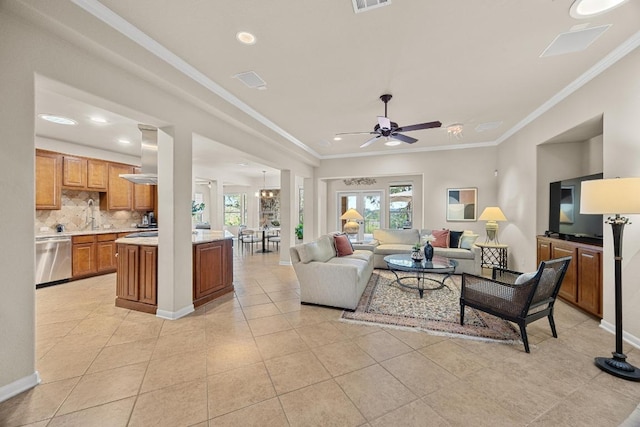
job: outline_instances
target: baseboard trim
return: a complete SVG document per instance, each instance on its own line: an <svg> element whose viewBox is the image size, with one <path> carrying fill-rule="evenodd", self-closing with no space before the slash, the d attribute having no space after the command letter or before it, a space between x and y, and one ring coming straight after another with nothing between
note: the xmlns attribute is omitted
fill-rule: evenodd
<svg viewBox="0 0 640 427"><path fill-rule="evenodd" d="M175 312L164 310L158 309L156 312L156 316L164 319L171 320L175 320L183 317L195 311L193 303Z"/></svg>
<svg viewBox="0 0 640 427"><path fill-rule="evenodd" d="M623 331L623 340L634 347L640 349L640 338ZM600 326L601 328L615 335L616 331L615 330L615 325L611 323L601 319Z"/></svg>
<svg viewBox="0 0 640 427"><path fill-rule="evenodd" d="M4 386L0 387L0 402L3 402L21 393L38 385L42 381L37 370L35 372L25 377L19 379L11 383Z"/></svg>

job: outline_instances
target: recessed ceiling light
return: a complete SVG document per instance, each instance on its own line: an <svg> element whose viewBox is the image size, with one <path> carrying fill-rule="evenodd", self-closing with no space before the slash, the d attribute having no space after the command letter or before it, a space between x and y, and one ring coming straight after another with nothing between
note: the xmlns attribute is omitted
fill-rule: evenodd
<svg viewBox="0 0 640 427"><path fill-rule="evenodd" d="M89 118L91 119L90 120L95 123L103 124L107 123L107 120L102 117L97 116L93 116Z"/></svg>
<svg viewBox="0 0 640 427"><path fill-rule="evenodd" d="M246 167L248 166L248 163L244 162L241 162L236 164L239 166Z"/></svg>
<svg viewBox="0 0 640 427"><path fill-rule="evenodd" d="M402 142L402 141L397 140L393 139L391 139L384 143L384 145L389 146L397 146L403 143Z"/></svg>
<svg viewBox="0 0 640 427"><path fill-rule="evenodd" d="M38 116L42 119L53 123L65 125L76 125L78 124L75 120L61 116L54 115L50 114L39 114Z"/></svg>
<svg viewBox="0 0 640 427"><path fill-rule="evenodd" d="M248 45L252 45L256 43L256 37L252 34L248 32L243 31L239 31L236 35L237 40L244 44Z"/></svg>
<svg viewBox="0 0 640 427"><path fill-rule="evenodd" d="M575 0L570 9L570 16L577 19L582 19L599 15L607 12L619 6L628 0Z"/></svg>
<svg viewBox="0 0 640 427"><path fill-rule="evenodd" d="M336 136L332 139L335 141L339 141L342 140L342 137L338 136Z"/></svg>
<svg viewBox="0 0 640 427"><path fill-rule="evenodd" d="M124 144L129 144L132 142L129 140L124 138L120 138L119 140L118 138L118 142Z"/></svg>

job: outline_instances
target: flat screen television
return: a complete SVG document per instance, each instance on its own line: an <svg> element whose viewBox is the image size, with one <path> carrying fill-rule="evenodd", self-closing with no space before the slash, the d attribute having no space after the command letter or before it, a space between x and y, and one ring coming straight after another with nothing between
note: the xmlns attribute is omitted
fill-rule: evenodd
<svg viewBox="0 0 640 427"><path fill-rule="evenodd" d="M580 205L581 183L588 180L602 179L604 174L600 173L550 183L549 218L549 229L547 235L557 234L559 238L574 241L602 245L603 235L603 215L580 214Z"/></svg>

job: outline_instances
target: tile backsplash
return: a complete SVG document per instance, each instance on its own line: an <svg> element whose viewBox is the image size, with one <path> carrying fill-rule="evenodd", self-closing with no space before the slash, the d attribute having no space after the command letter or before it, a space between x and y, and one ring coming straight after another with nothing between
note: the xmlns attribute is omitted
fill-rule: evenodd
<svg viewBox="0 0 640 427"><path fill-rule="evenodd" d="M41 228L45 227L50 231L55 231L57 223L64 225L66 231L77 231L92 230L92 216L94 219L95 228L103 229L112 228L116 229L123 228L129 228L134 223L140 223L144 212L128 211L100 211L99 198L100 193L96 192L71 190L62 190L62 208L58 210L36 210L35 221L35 233L42 233Z"/></svg>

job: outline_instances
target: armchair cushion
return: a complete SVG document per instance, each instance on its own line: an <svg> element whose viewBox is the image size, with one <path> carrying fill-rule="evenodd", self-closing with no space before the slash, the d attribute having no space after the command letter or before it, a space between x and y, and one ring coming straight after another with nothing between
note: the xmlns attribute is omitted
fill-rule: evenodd
<svg viewBox="0 0 640 427"><path fill-rule="evenodd" d="M537 273L537 271L533 271L535 272L524 273L518 276L515 281L514 284L516 285L520 285L532 279Z"/></svg>

